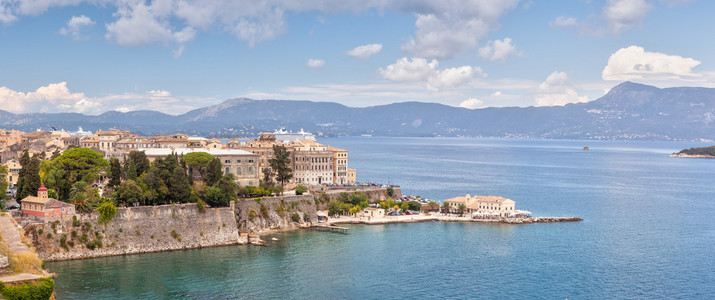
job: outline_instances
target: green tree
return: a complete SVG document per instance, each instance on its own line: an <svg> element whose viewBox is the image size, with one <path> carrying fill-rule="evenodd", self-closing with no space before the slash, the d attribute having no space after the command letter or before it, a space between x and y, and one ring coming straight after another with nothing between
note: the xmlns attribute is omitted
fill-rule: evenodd
<svg viewBox="0 0 715 300"><path fill-rule="evenodd" d="M51 160L53 160L58 157L62 154L59 149L57 150L55 150L52 155L50 159Z"/></svg>
<svg viewBox="0 0 715 300"><path fill-rule="evenodd" d="M271 168L267 166L265 167L264 167L262 172L263 174L263 184L268 187L272 186L273 184L273 179L275 175Z"/></svg>
<svg viewBox="0 0 715 300"><path fill-rule="evenodd" d="M190 175L195 176L204 180L203 177L207 167L211 161L215 159L214 155L204 152L194 152L183 155L182 161L188 168ZM214 184L209 184L210 186Z"/></svg>
<svg viewBox="0 0 715 300"><path fill-rule="evenodd" d="M388 197L394 197L394 188L390 186L390 187L387 188L386 191Z"/></svg>
<svg viewBox="0 0 715 300"><path fill-rule="evenodd" d="M125 175L131 163L133 163L135 171L137 177L144 173L149 171L150 163L144 151L131 151L125 158L124 169Z"/></svg>
<svg viewBox="0 0 715 300"><path fill-rule="evenodd" d="M119 186L116 190L117 199L119 203L130 205L135 203L139 203L144 201L144 194L142 189L139 184L133 180L127 179L119 185Z"/></svg>
<svg viewBox="0 0 715 300"><path fill-rule="evenodd" d="M0 166L0 199L5 199L7 198L7 194L6 192L8 188L7 174L9 173L7 166L1 165Z"/></svg>
<svg viewBox="0 0 715 300"><path fill-rule="evenodd" d="M98 222L105 225L115 217L117 213L117 207L110 201L104 201L97 207L97 212L98 210L99 214Z"/></svg>
<svg viewBox="0 0 715 300"><path fill-rule="evenodd" d="M408 203L407 201L408 207L408 209L411 210L416 211L420 211L421 209L421 203L416 201L409 201Z"/></svg>
<svg viewBox="0 0 715 300"><path fill-rule="evenodd" d="M110 161L110 175L109 186L114 188L120 185L121 183L121 166L119 160L116 158L111 158Z"/></svg>
<svg viewBox="0 0 715 300"><path fill-rule="evenodd" d="M353 193L350 197L350 201L348 202L354 205L358 205L362 202L367 201L367 196L363 193Z"/></svg>
<svg viewBox="0 0 715 300"><path fill-rule="evenodd" d="M400 205L400 209L403 211L405 211L409 210L409 205L408 203L403 201Z"/></svg>
<svg viewBox="0 0 715 300"><path fill-rule="evenodd" d="M222 170L223 166L219 158L213 158L208 164L202 174L202 178L206 184L211 186L216 184L222 178L223 174ZM229 174L232 175L234 174Z"/></svg>
<svg viewBox="0 0 715 300"><path fill-rule="evenodd" d="M286 184L284 183L290 180L293 176L292 170L290 167L291 162L290 157L290 153L284 145L273 145L274 158L269 159L269 164L271 168L275 174L276 181L280 182L282 188Z"/></svg>
<svg viewBox="0 0 715 300"><path fill-rule="evenodd" d="M168 196L169 200L173 202L177 202L181 203L186 202L190 199L191 193L191 186L187 176L184 169L180 166L176 166L173 171L166 184L168 189Z"/></svg>
<svg viewBox="0 0 715 300"><path fill-rule="evenodd" d="M103 154L88 148L75 148L67 150L61 155L52 161L52 167L63 170L66 172L68 183L71 185L79 181L84 181L88 183L94 182L99 177L99 173L107 169L109 163L103 158Z"/></svg>
<svg viewBox="0 0 715 300"><path fill-rule="evenodd" d="M126 167L125 178L128 180L132 180L136 181L138 177L137 170L135 164L133 160L129 160L125 163Z"/></svg>
<svg viewBox="0 0 715 300"><path fill-rule="evenodd" d="M204 197L205 202L212 207L227 206L229 205L229 201L226 195L220 188L216 187L209 187Z"/></svg>
<svg viewBox="0 0 715 300"><path fill-rule="evenodd" d="M29 153L26 150L22 157L20 162L21 166L19 177L17 199L22 199L28 196L36 196L38 188L41 186L40 169L40 160L36 157L29 157Z"/></svg>
<svg viewBox="0 0 715 300"><path fill-rule="evenodd" d="M444 212L450 212L450 208L449 204L445 202L444 204L443 202L442 208Z"/></svg>
<svg viewBox="0 0 715 300"><path fill-rule="evenodd" d="M461 215L459 216L463 216L466 210L466 205L464 204L460 204L458 207L457 212Z"/></svg>
<svg viewBox="0 0 715 300"><path fill-rule="evenodd" d="M301 185L297 185L295 188L295 191L296 195L301 195L307 192L308 190L305 186Z"/></svg>
<svg viewBox="0 0 715 300"><path fill-rule="evenodd" d="M435 211L439 210L439 206L440 206L437 202L431 201L430 202L429 200L428 205L430 211Z"/></svg>

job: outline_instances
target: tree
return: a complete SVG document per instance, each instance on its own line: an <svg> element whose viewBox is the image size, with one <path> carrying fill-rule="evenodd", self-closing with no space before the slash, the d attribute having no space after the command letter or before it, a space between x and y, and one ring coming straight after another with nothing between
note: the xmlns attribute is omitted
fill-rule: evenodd
<svg viewBox="0 0 715 300"><path fill-rule="evenodd" d="M168 189L168 197L170 201L182 203L188 201L191 195L191 186L189 182L188 178L184 170L181 166L176 166L170 176L166 184Z"/></svg>
<svg viewBox="0 0 715 300"><path fill-rule="evenodd" d="M51 160L53 160L61 155L61 153L59 149L57 150L55 150L52 155L50 159Z"/></svg>
<svg viewBox="0 0 715 300"><path fill-rule="evenodd" d="M121 183L121 166L119 160L116 158L111 158L110 161L110 175L109 186L114 187L112 188L119 186Z"/></svg>
<svg viewBox="0 0 715 300"><path fill-rule="evenodd" d="M134 180L128 179L126 181L122 182L116 190L117 199L119 203L122 203L130 205L135 203L139 203L144 201L144 194L142 188Z"/></svg>
<svg viewBox="0 0 715 300"><path fill-rule="evenodd" d="M205 169L202 175L202 178L206 184L211 186L216 184L222 177L223 173L222 171L223 165L219 158L213 158L208 164ZM229 174L232 175L234 174Z"/></svg>
<svg viewBox="0 0 715 300"><path fill-rule="evenodd" d="M132 180L136 181L137 177L138 177L137 170L135 164L133 160L129 160L124 164L127 165L125 177L128 180Z"/></svg>
<svg viewBox="0 0 715 300"><path fill-rule="evenodd" d="M291 160L290 159L290 153L284 145L273 145L274 158L269 159L269 163L270 167L275 173L276 182L277 181L281 183L281 187L284 187L286 181L289 181L293 176L292 170L290 167Z"/></svg>
<svg viewBox="0 0 715 300"><path fill-rule="evenodd" d="M117 213L117 209L115 205L110 201L103 201L97 208L98 213L99 211L99 215L98 222L105 225L115 217Z"/></svg>
<svg viewBox="0 0 715 300"><path fill-rule="evenodd" d="M460 216L464 215L464 213L466 210L466 206L465 204L461 204L458 206L458 210L457 210L460 215Z"/></svg>
<svg viewBox="0 0 715 300"><path fill-rule="evenodd" d="M403 211L405 211L409 210L409 205L408 203L403 201L400 205L400 209Z"/></svg>
<svg viewBox="0 0 715 300"><path fill-rule="evenodd" d="M358 205L362 202L367 201L367 196L363 193L353 193L350 197L350 203L354 205Z"/></svg>
<svg viewBox="0 0 715 300"><path fill-rule="evenodd" d="M90 183L95 181L98 177L100 172L106 170L109 165L108 161L103 158L103 154L88 148L76 148L67 150L61 155L52 161L50 167L65 170L68 182L71 185L79 181L84 181Z"/></svg>
<svg viewBox="0 0 715 300"><path fill-rule="evenodd" d="M213 207L229 206L230 202L237 199L238 186L235 182L233 174L228 175L224 176L212 187L208 189L206 197L206 202Z"/></svg>
<svg viewBox="0 0 715 300"><path fill-rule="evenodd" d="M264 167L262 172L263 174L263 185L268 186L272 186L273 184L273 179L275 175L271 168L269 167Z"/></svg>
<svg viewBox="0 0 715 300"><path fill-rule="evenodd" d="M26 149L20 161L21 167L19 178L17 199L22 199L28 196L37 196L37 189L41 186L40 169L40 160L36 157L30 157L28 152Z"/></svg>
<svg viewBox="0 0 715 300"><path fill-rule="evenodd" d="M386 189L386 194L387 192L388 197L393 197L394 195L394 188L391 186Z"/></svg>
<svg viewBox="0 0 715 300"><path fill-rule="evenodd" d="M450 207L448 203L444 202L442 207L444 212L448 212L450 211Z"/></svg>
<svg viewBox="0 0 715 300"><path fill-rule="evenodd" d="M297 185L295 188L295 194L297 195L301 195L307 192L308 190L305 186L301 185Z"/></svg>
<svg viewBox="0 0 715 300"><path fill-rule="evenodd" d="M7 191L9 185L7 179L8 170L7 166L1 165L0 166L0 199L6 199L7 195L6 191Z"/></svg>
<svg viewBox="0 0 715 300"><path fill-rule="evenodd" d="M411 210L416 211L420 211L421 209L421 203L416 201L409 201L408 203L407 201L408 207L408 209Z"/></svg>
<svg viewBox="0 0 715 300"><path fill-rule="evenodd" d="M204 197L205 202L212 207L228 206L230 202L229 202L228 198L224 192L220 188L216 187L210 187L206 193Z"/></svg>
<svg viewBox="0 0 715 300"><path fill-rule="evenodd" d="M128 154L125 160L125 167L128 171L129 164L130 162L134 164L135 172L137 177L144 173L149 171L150 163L144 151L132 151L128 153Z"/></svg>

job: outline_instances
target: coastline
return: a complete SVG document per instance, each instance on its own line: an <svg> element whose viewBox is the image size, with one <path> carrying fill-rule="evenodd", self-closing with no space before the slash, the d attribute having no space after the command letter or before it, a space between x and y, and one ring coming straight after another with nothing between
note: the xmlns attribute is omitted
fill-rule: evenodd
<svg viewBox="0 0 715 300"><path fill-rule="evenodd" d="M715 156L700 154L693 154L677 153L673 153L669 155L669 157L686 158L715 158Z"/></svg>
<svg viewBox="0 0 715 300"><path fill-rule="evenodd" d="M542 223L567 222L574 222L583 221L583 219L576 217L537 217L515 218L491 219L473 219L469 217L441 216L413 215L407 215L403 216L391 216L383 218L371 218L373 219L351 217L329 218L327 224L335 225L346 224L380 225L385 224L411 223L428 222L454 222L479 223L521 224Z"/></svg>

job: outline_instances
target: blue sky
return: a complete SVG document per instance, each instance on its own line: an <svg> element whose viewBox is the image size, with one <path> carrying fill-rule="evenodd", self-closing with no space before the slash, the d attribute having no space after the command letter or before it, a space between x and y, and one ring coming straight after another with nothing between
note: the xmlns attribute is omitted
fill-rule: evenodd
<svg viewBox="0 0 715 300"><path fill-rule="evenodd" d="M175 114L238 97L258 99L301 99L336 102L350 106L367 106L408 101L434 102L470 108L498 106L547 106L595 100L615 85L626 80L663 87L680 86L715 86L713 39L707 37L707 28L715 28L714 2L699 0L610 0L538 1L534 0L360 1L292 1L172 0L150 1L124 0L0 0L0 109L15 112L77 112L96 114L110 110L124 111L150 109Z"/></svg>

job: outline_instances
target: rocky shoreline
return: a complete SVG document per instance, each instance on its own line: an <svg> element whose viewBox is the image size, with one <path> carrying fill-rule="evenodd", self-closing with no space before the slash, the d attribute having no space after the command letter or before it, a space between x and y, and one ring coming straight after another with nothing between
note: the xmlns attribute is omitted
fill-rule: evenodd
<svg viewBox="0 0 715 300"><path fill-rule="evenodd" d="M708 155L702 154L693 154L677 153L673 153L669 155L670 157L685 158L715 158L715 156Z"/></svg>
<svg viewBox="0 0 715 300"><path fill-rule="evenodd" d="M410 223L429 222L456 222L479 223L523 224L540 223L573 222L583 221L583 219L576 217L538 217L516 218L490 219L474 219L467 217L437 216L413 215L415 216L402 216L370 219L364 218L356 218L350 217L332 218L328 220L328 224L334 225L347 224L379 225L384 224Z"/></svg>

